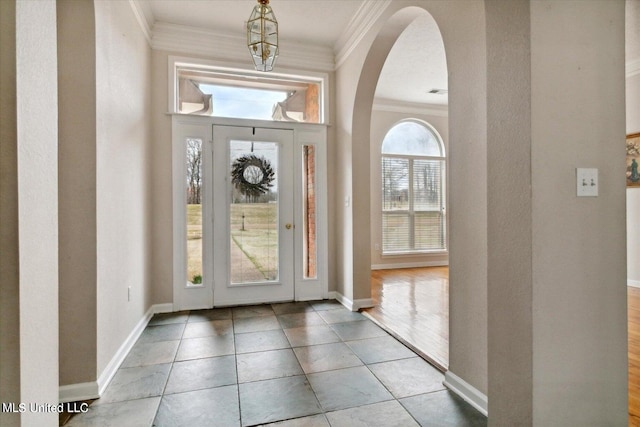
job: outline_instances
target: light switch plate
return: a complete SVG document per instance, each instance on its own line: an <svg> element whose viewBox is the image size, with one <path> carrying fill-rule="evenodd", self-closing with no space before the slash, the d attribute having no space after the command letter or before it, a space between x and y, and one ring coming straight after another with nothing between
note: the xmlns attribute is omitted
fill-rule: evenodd
<svg viewBox="0 0 640 427"><path fill-rule="evenodd" d="M577 190L577 197L598 197L598 168L576 168Z"/></svg>

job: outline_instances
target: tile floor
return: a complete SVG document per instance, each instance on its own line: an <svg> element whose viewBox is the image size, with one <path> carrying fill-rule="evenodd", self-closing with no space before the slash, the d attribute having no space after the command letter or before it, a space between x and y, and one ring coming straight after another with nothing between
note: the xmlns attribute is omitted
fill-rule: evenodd
<svg viewBox="0 0 640 427"><path fill-rule="evenodd" d="M293 426L402 426L486 426L487 419L443 386L443 375L361 314L348 311L334 300L306 303L290 303L206 310L155 315L125 360L102 397L94 402L87 413L74 416L66 425L70 427L87 426L221 426L225 427L264 425Z"/></svg>

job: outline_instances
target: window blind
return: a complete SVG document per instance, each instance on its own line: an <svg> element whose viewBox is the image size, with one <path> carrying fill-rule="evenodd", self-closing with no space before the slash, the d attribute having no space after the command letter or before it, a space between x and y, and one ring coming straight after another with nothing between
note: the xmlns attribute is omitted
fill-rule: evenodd
<svg viewBox="0 0 640 427"><path fill-rule="evenodd" d="M382 156L383 206L382 218L383 234L382 245L383 253L392 253L445 249L445 242L443 205L443 182L445 163L443 159L433 159L388 157Z"/></svg>

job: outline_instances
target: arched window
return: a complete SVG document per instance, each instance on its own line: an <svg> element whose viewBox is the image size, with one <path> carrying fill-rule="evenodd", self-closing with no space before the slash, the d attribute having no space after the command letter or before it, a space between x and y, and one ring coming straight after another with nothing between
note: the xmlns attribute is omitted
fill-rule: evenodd
<svg viewBox="0 0 640 427"><path fill-rule="evenodd" d="M446 250L445 228L445 155L444 146L439 136L427 123L416 120L405 120L392 127L385 136L382 145L382 254L404 253Z"/></svg>

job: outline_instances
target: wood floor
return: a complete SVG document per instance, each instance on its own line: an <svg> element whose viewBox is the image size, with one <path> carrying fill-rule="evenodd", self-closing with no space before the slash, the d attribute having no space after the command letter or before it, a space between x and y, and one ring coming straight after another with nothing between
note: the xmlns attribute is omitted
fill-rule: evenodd
<svg viewBox="0 0 640 427"><path fill-rule="evenodd" d="M388 270L373 271L371 280L372 294L376 307L366 310L366 314L433 363L437 367L445 371L448 366L448 306L449 302L448 283L448 267L443 267ZM640 288L628 287L628 356L629 426L640 426Z"/></svg>
<svg viewBox="0 0 640 427"><path fill-rule="evenodd" d="M371 285L372 289L372 297L376 306L366 311L370 318L379 323L407 345L416 351L442 371L448 369L449 355L449 316L448 267L432 267L426 268L383 270L372 271Z"/></svg>
<svg viewBox="0 0 640 427"><path fill-rule="evenodd" d="M629 371L628 375L629 381L629 426L640 426L640 288L628 287L628 357Z"/></svg>

